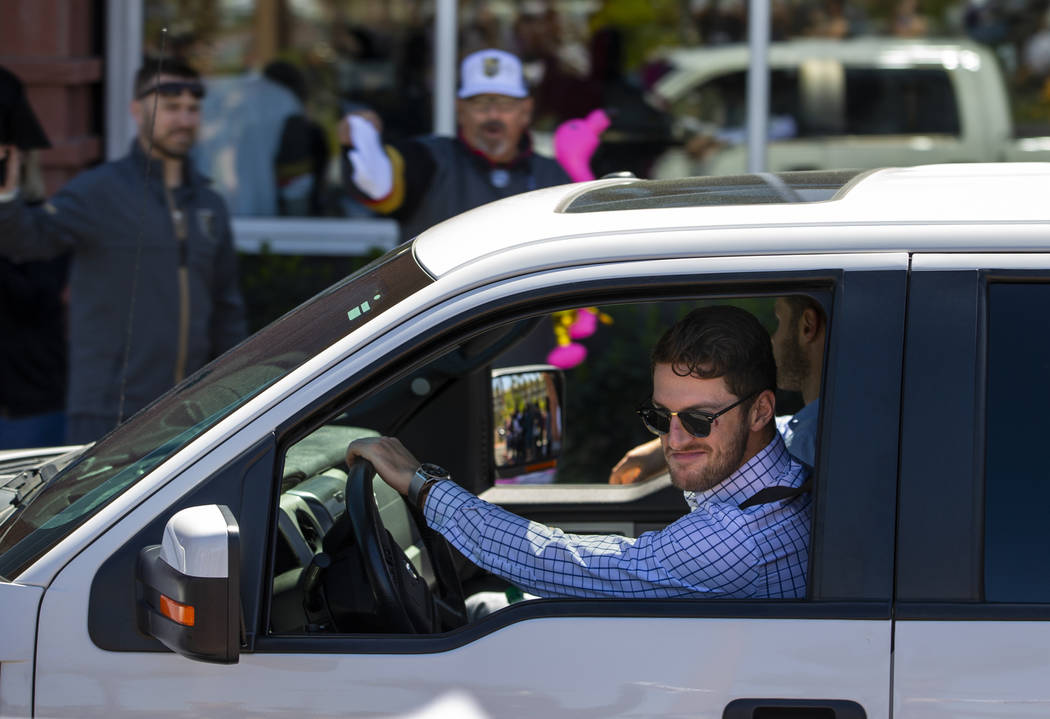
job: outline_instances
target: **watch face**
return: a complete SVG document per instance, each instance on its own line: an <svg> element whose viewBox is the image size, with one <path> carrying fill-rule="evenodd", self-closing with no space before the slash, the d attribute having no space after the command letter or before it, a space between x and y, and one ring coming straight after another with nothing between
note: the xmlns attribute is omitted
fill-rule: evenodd
<svg viewBox="0 0 1050 719"><path fill-rule="evenodd" d="M444 468L432 463L422 463L419 469L423 473L429 477L438 478L445 478L449 477L449 472Z"/></svg>

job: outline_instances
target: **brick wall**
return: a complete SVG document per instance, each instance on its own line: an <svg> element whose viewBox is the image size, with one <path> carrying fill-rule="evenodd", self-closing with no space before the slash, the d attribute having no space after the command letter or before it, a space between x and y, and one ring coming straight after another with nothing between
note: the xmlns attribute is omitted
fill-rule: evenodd
<svg viewBox="0 0 1050 719"><path fill-rule="evenodd" d="M98 125L101 111L103 70L102 49L98 38L104 0L0 0L0 64L19 76L25 85L30 102L49 137L52 148L41 153L46 189L50 195L82 169L95 164L102 159L102 142Z"/></svg>

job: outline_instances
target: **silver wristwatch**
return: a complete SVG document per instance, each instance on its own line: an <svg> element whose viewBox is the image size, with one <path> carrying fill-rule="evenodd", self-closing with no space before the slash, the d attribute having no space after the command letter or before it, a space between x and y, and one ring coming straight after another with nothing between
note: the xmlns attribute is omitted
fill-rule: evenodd
<svg viewBox="0 0 1050 719"><path fill-rule="evenodd" d="M407 498L411 503L422 511L425 498L431 487L438 481L450 478L450 473L445 469L435 464L429 463L423 463L416 470L408 487Z"/></svg>

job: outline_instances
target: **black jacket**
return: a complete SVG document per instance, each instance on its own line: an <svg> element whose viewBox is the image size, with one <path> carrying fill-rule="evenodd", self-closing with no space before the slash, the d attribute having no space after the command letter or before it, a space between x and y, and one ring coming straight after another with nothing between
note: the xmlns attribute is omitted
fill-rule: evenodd
<svg viewBox="0 0 1050 719"><path fill-rule="evenodd" d="M387 146L387 153L396 155L393 195L402 199L395 207L383 200L373 201L361 196L363 204L400 221L402 241L410 239L431 226L465 211L493 201L524 192L571 182L566 172L555 160L533 153L527 136L523 138L521 150L515 160L506 164L495 164L458 137L426 136L393 143ZM353 168L343 152L344 181L352 188Z"/></svg>
<svg viewBox="0 0 1050 719"><path fill-rule="evenodd" d="M18 418L64 410L66 379L66 349L65 310L61 298L67 275L67 260L63 257L47 261L16 264L0 257L0 344L0 417Z"/></svg>
<svg viewBox="0 0 1050 719"><path fill-rule="evenodd" d="M174 385L181 335L187 375L241 340L245 334L244 305L239 289L229 220L223 200L187 162L184 183L174 191L176 205L186 216L187 242L181 253L161 179L161 164L155 160L150 163L136 140L127 156L80 174L41 207L27 207L20 199L0 203L0 254L16 260L43 259L72 250L70 286L70 363L67 408L70 417L82 415L105 419L112 427ZM180 289L179 262L186 264L187 292ZM182 335L179 321L188 320L188 332ZM188 312L183 312L181 299L188 296Z"/></svg>

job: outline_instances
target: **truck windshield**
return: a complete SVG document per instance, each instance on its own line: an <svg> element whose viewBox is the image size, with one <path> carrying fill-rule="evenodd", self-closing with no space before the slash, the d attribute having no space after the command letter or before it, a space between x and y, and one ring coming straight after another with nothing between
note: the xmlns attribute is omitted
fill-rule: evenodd
<svg viewBox="0 0 1050 719"><path fill-rule="evenodd" d="M409 244L394 250L296 308L206 366L95 444L73 463L19 501L21 506L0 524L0 578L13 578L130 486L255 395L355 329L433 281L416 263Z"/></svg>

